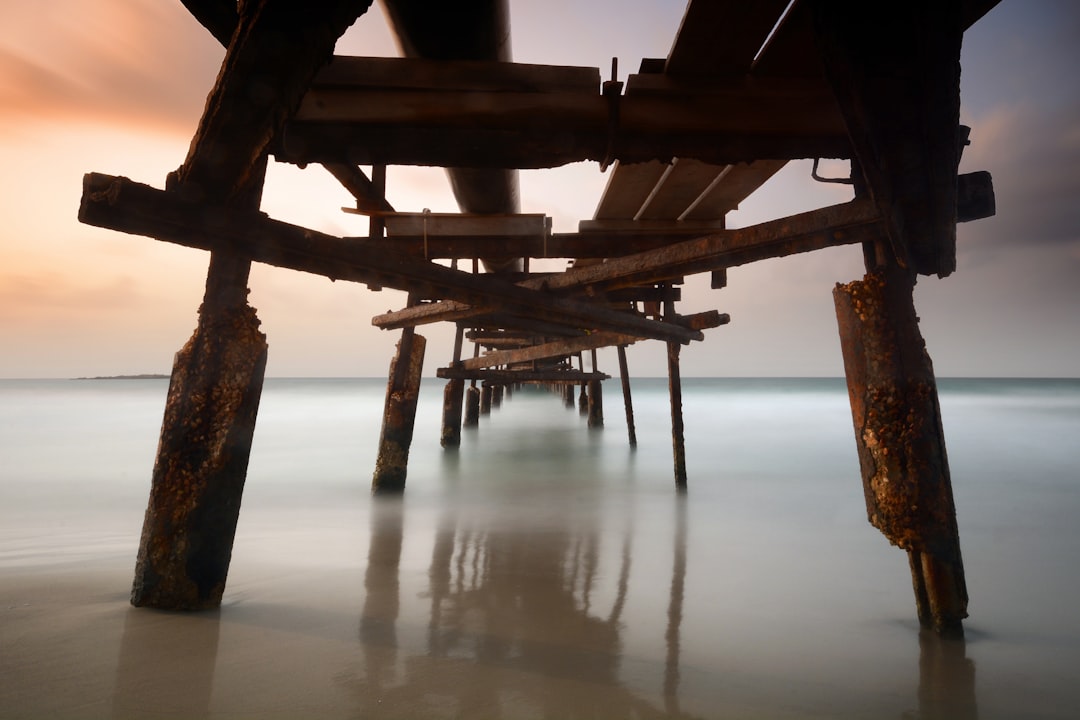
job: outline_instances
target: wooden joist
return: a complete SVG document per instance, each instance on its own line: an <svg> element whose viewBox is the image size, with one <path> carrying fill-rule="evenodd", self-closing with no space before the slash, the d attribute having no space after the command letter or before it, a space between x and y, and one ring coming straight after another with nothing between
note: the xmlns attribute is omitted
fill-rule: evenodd
<svg viewBox="0 0 1080 720"><path fill-rule="evenodd" d="M657 75L632 76L629 81L643 90L620 97L617 131L612 137L609 100L597 91L599 71L594 68L568 68L490 63L374 58L335 58L325 82L317 79L274 150L278 159L293 162L350 162L356 164L413 164L484 168L549 168L576 161L616 159L638 162L676 157L698 158L719 164L767 159L849 156L841 118L825 83L800 83L764 78L749 82L737 76L699 83L672 83ZM565 76L588 75L588 81L567 82ZM351 68L349 72L333 69L339 65Z"/></svg>
<svg viewBox="0 0 1080 720"><path fill-rule="evenodd" d="M572 383L576 384L596 380L601 381L610 379L610 375L600 372L587 372L569 369L526 370L516 369L468 369L453 367L436 369L436 377L447 379L478 380L488 384L532 383Z"/></svg>
<svg viewBox="0 0 1080 720"><path fill-rule="evenodd" d="M549 358L566 356L587 350L618 345L627 345L638 341L642 338L624 334L605 332L598 332L582 337L557 340L526 348L495 351L461 361L461 367L467 370L473 370Z"/></svg>
<svg viewBox="0 0 1080 720"><path fill-rule="evenodd" d="M559 275L522 282L521 286L556 290L591 286L598 290L658 283L688 274L726 268L768 258L779 257L838 245L855 244L874 239L879 231L879 216L873 204L864 200L858 200L744 228L726 230L654 250L614 259L599 264L570 269ZM385 329L398 328L450 319L460 320L469 317L470 309L465 303L445 302L428 304L421 312L416 308L408 308L374 317L372 323Z"/></svg>
<svg viewBox="0 0 1080 720"><path fill-rule="evenodd" d="M84 178L84 191L79 213L81 222L206 250L225 249L260 262L341 279L406 290L430 297L448 297L483 306L498 302L500 310L535 319L585 329L597 329L634 334L641 337L687 342L702 339L701 332L650 320L630 314L512 284L491 275L476 275L384 250L370 253L370 246L273 220L260 213L240 212L223 207L209 206L123 178L91 173Z"/></svg>

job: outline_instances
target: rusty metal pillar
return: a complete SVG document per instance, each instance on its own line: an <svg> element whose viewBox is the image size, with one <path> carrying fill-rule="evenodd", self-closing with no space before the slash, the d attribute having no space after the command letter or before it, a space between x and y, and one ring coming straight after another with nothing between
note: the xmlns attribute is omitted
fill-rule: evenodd
<svg viewBox="0 0 1080 720"><path fill-rule="evenodd" d="M211 259L205 298L195 333L175 357L130 598L133 605L178 610L195 610L219 607L224 592L263 382L268 347L253 308L246 304L248 261L215 252Z"/></svg>
<svg viewBox="0 0 1080 720"><path fill-rule="evenodd" d="M591 428L602 428L604 424L602 392L601 380L591 380L587 382L588 407L587 405L588 416L587 425ZM597 371L597 353L595 349L591 351L591 368L594 373Z"/></svg>
<svg viewBox="0 0 1080 720"><path fill-rule="evenodd" d="M629 442L630 447L636 447L637 443L633 408L632 404L630 380L629 379L625 345L619 345L617 348L618 360L620 371L620 375Z"/></svg>
<svg viewBox="0 0 1080 720"><path fill-rule="evenodd" d="M668 372L672 425L672 434L674 465L674 472L676 487L680 492L685 492L687 488L687 476L685 458L685 449L682 405L681 382L679 360L681 345L675 342L668 342L667 347Z"/></svg>
<svg viewBox="0 0 1080 720"><path fill-rule="evenodd" d="M868 273L863 280L835 286L834 297L869 521L894 544L908 551L920 623L944 635L961 635L968 600L934 371L921 334L913 302L914 274L890 262Z"/></svg>
<svg viewBox="0 0 1080 720"><path fill-rule="evenodd" d="M463 427L477 427L479 422L481 398L481 391L474 383L469 386L466 397Z"/></svg>
<svg viewBox="0 0 1080 720"><path fill-rule="evenodd" d="M465 383L464 379L456 378L448 381L444 391L443 410L440 441L443 448L460 447L460 435L462 420L462 411ZM462 347L464 328L460 326L456 330L454 353L452 365L456 367L460 363Z"/></svg>
<svg viewBox="0 0 1080 720"><path fill-rule="evenodd" d="M385 407L378 452L372 484L372 494L401 494L404 490L407 472L408 457L412 439L426 342L424 337L415 333L414 328L406 328L403 332L390 368Z"/></svg>
<svg viewBox="0 0 1080 720"><path fill-rule="evenodd" d="M482 384L480 399L480 406L479 411L480 415L489 415L491 411L493 389L491 385L486 382Z"/></svg>

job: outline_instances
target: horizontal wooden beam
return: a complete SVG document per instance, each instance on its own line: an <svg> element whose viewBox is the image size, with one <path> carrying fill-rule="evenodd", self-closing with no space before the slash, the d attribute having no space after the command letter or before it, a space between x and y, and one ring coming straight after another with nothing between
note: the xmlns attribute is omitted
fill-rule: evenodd
<svg viewBox="0 0 1080 720"><path fill-rule="evenodd" d="M718 164L813 157L848 157L850 153L842 119L826 84L813 81L735 77L679 84L661 75L630 76L629 85L635 89L618 99L618 121L613 121L609 99L600 94L596 68L568 68L476 62L467 63L397 58L338 58L313 84L275 148L277 159L295 163L324 162L516 168L553 167L582 160L640 162L654 159L695 158Z"/></svg>
<svg viewBox="0 0 1080 720"><path fill-rule="evenodd" d="M558 290L592 287L597 291L664 282L683 275L722 269L765 259L876 239L881 236L878 211L870 201L857 200L744 228L725 230L653 250L609 260L603 263L568 269L565 273L524 281L521 286ZM470 310L465 303L442 302L429 304L422 313L411 308L376 316L372 324L389 329L429 323L451 318L459 321L468 317Z"/></svg>
<svg viewBox="0 0 1080 720"><path fill-rule="evenodd" d="M611 346L632 344L643 338L618 333L598 332L583 337L558 340L522 349L496 351L462 361L460 366L465 369L478 369L548 358L572 355L579 352Z"/></svg>
<svg viewBox="0 0 1080 720"><path fill-rule="evenodd" d="M85 176L79 219L85 223L206 250L225 249L260 262L340 279L391 287L434 297L447 297L481 306L498 305L500 310L546 322L566 324L578 328L631 333L643 337L683 342L703 339L701 332L613 310L591 303L556 296L531 288L511 284L492 274L471 274L387 251L383 243L372 244L340 238L271 219L261 213L244 212L200 203L123 178L91 173Z"/></svg>
<svg viewBox="0 0 1080 720"><path fill-rule="evenodd" d="M555 369L543 370L518 370L468 369L451 367L436 369L436 377L447 379L478 380L488 384L531 383L580 383L595 380L601 381L610 379L610 375L600 372L586 372L568 369L564 370Z"/></svg>

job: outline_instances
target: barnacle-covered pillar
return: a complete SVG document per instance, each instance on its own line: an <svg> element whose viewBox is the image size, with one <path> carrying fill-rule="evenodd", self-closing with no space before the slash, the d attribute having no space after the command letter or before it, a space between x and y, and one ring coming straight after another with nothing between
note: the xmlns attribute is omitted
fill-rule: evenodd
<svg viewBox="0 0 1080 720"><path fill-rule="evenodd" d="M869 521L894 544L908 551L920 623L945 635L960 635L968 601L934 371L919 329L913 302L914 274L891 263L867 273L863 280L835 286L834 296Z"/></svg>
<svg viewBox="0 0 1080 720"><path fill-rule="evenodd" d="M402 333L390 370L383 421L380 436L379 448L371 490L375 494L399 494L404 491L407 472L408 457L413 434L426 342L424 337L415 333L413 328L406 328Z"/></svg>

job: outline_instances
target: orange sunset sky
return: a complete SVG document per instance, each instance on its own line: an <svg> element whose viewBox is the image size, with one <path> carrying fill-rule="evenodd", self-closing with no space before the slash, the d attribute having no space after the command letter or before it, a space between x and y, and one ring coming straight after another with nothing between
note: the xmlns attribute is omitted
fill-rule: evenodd
<svg viewBox="0 0 1080 720"><path fill-rule="evenodd" d="M120 174L158 187L183 160L224 51L176 0L52 0L0 4L0 378L19 378L168 372L173 356L194 330L208 253L80 225L76 218L84 172ZM989 170L994 176L999 216L959 227L958 271L948 279L922 278L915 294L924 333L939 376L1080 376L1080 80L1080 4L1067 0L1005 0L964 37L961 120L973 129L960 171ZM843 375L830 289L862 275L861 253L848 247L730 270L728 289L709 291L707 277L691 280L684 291L684 313L717 308L732 315L732 323L683 351L683 375ZM371 315L403 306L404 295L257 265L251 276L251 298L270 342L269 376L384 376L398 335L371 327ZM681 18L684 3L665 0L604 1L595 3L511 1L515 61L608 68L614 56L624 76L644 57L666 57ZM339 235L364 234L365 219L340 212L352 199L322 168L271 165L262 208L273 217ZM556 231L570 231L591 215L607 179L594 163L522 174L523 211L550 214ZM848 199L847 188L811 182L808 163L793 163L733 215L731 226L746 225ZM390 168L388 196L398 210L456 211L441 169ZM337 45L340 54L398 55L378 0ZM663 375L662 344L641 342L629 350L632 374ZM453 329L447 325L421 330L430 339L425 374L448 361ZM613 371L614 360L602 354L601 370Z"/></svg>

